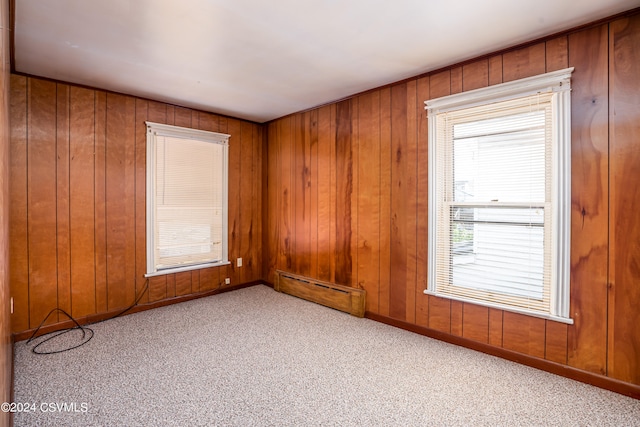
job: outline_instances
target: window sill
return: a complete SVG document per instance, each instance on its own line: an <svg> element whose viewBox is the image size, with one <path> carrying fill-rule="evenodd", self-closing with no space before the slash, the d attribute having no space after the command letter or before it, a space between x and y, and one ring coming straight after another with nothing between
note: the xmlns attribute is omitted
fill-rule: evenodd
<svg viewBox="0 0 640 427"><path fill-rule="evenodd" d="M427 289L428 290L424 290L424 294L446 299L454 300L497 309L545 319L567 324L572 324L574 323L573 319L560 317L552 315L529 310L522 308L514 307L472 299L439 294L431 291Z"/></svg>
<svg viewBox="0 0 640 427"><path fill-rule="evenodd" d="M150 273L146 273L144 277L146 278L177 273L182 272L195 270L222 266L232 264L228 261L222 261L224 262L211 263L199 264L187 266L171 268L164 269L154 272Z"/></svg>

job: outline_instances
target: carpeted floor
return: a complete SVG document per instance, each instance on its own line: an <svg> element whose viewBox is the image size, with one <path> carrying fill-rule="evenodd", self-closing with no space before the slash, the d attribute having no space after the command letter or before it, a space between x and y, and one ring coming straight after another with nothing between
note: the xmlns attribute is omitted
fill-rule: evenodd
<svg viewBox="0 0 640 427"><path fill-rule="evenodd" d="M34 403L35 411L15 413L15 426L472 426L640 426L640 401L487 355L431 339L365 319L361 319L276 292L265 286L258 286L122 317L91 326L96 335L88 344L68 352L44 356L31 354L31 347L22 342L15 344L15 402ZM52 350L68 343L46 344Z"/></svg>

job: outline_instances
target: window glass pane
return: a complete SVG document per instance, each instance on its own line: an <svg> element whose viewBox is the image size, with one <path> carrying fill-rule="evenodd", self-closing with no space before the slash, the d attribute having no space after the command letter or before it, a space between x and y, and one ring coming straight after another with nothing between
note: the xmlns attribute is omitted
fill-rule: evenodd
<svg viewBox="0 0 640 427"><path fill-rule="evenodd" d="M453 125L453 155L454 199L457 202L544 202L546 193L545 184L545 117L544 110L534 112Z"/></svg>
<svg viewBox="0 0 640 427"><path fill-rule="evenodd" d="M174 263L180 263L180 258L173 257L184 257L189 260L189 256L205 261L216 261L222 259L222 238L221 234L222 220L222 213L220 209L214 209L195 207L176 208L166 207L158 207L157 213L158 225L158 248L161 265L170 265Z"/></svg>
<svg viewBox="0 0 640 427"><path fill-rule="evenodd" d="M452 223L451 238L451 276L453 285L464 288L496 292L542 300L544 289L543 283L544 267L544 227L534 226L457 221Z"/></svg>

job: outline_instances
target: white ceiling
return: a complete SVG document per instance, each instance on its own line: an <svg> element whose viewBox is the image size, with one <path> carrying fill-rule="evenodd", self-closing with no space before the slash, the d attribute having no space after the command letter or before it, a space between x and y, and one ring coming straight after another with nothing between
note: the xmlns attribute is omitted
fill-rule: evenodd
<svg viewBox="0 0 640 427"><path fill-rule="evenodd" d="M261 122L336 100L360 92L638 7L639 0L273 0L15 0L15 69L19 72L95 87Z"/></svg>

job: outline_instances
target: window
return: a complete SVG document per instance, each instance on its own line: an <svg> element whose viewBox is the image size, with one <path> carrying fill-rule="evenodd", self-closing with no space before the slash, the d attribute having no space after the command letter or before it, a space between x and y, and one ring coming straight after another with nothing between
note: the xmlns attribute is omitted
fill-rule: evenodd
<svg viewBox="0 0 640 427"><path fill-rule="evenodd" d="M570 68L538 76L427 101L429 132L429 231L428 286L425 293L572 323L569 317L570 175Z"/></svg>
<svg viewBox="0 0 640 427"><path fill-rule="evenodd" d="M227 239L227 203L228 135L147 122L147 277L156 275L224 264L228 264Z"/></svg>

